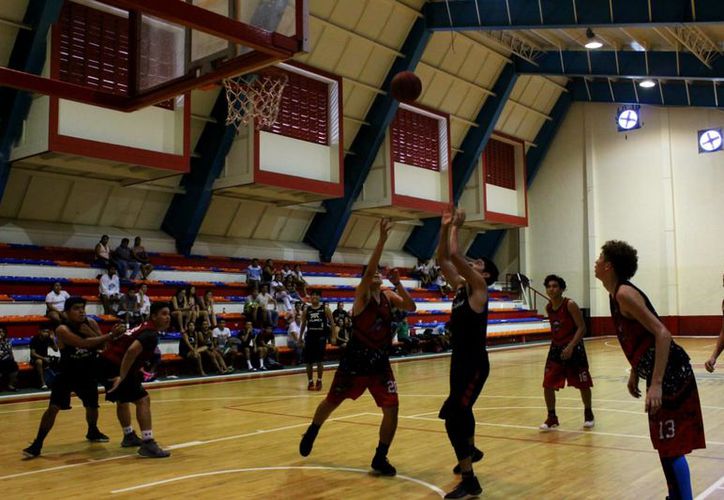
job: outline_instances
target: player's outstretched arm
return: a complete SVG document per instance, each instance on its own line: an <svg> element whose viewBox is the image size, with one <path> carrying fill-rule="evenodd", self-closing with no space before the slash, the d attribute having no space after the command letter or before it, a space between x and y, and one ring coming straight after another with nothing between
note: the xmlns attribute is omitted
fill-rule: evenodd
<svg viewBox="0 0 724 500"><path fill-rule="evenodd" d="M382 252L392 227L392 222L388 219L381 219L379 227L379 236L378 241L371 255L364 273L359 284L356 289L355 300L353 307L353 315L359 314L365 307L369 299L370 287L375 274L378 272L378 268Z"/></svg>
<svg viewBox="0 0 724 500"><path fill-rule="evenodd" d="M387 290L385 292L390 300L397 309L403 310L408 312L412 312L416 310L416 304L406 289L401 282L398 269L394 269L389 273L388 278L394 286L395 291Z"/></svg>
<svg viewBox="0 0 724 500"><path fill-rule="evenodd" d="M116 325L108 334L86 338L81 337L72 332L67 326L61 325L56 330L56 335L63 345L84 349L96 349L103 346L107 342L115 338L126 330L122 325Z"/></svg>
<svg viewBox="0 0 724 500"><path fill-rule="evenodd" d="M450 233L454 214L452 210L446 209L442 215L440 236L437 251L437 261L441 271L445 279L451 287L455 290L462 284L462 279L450 259Z"/></svg>
<svg viewBox="0 0 724 500"><path fill-rule="evenodd" d="M466 281L470 285L474 298L487 302L487 284L484 276L472 268L468 261L464 258L459 249L458 240L458 231L465 221L465 212L461 209L457 209L454 214L450 231L450 241L449 245L450 253L450 259L456 270Z"/></svg>

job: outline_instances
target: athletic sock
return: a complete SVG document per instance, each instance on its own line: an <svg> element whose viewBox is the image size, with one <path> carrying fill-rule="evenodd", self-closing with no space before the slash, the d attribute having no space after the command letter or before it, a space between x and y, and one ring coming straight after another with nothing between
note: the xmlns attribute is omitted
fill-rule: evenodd
<svg viewBox="0 0 724 500"><path fill-rule="evenodd" d="M133 427L131 426L127 426L129 427L123 427L123 434L125 435L129 435L133 433Z"/></svg>
<svg viewBox="0 0 724 500"><path fill-rule="evenodd" d="M144 441L148 441L153 440L153 431L151 430L142 430L142 440Z"/></svg>
<svg viewBox="0 0 724 500"><path fill-rule="evenodd" d="M250 370L252 367L252 365L250 361L248 359L247 361L247 365Z"/></svg>
<svg viewBox="0 0 724 500"><path fill-rule="evenodd" d="M377 447L376 450L375 456L378 457L382 458L386 457L389 449L390 444L385 444L381 442L379 442Z"/></svg>
<svg viewBox="0 0 724 500"><path fill-rule="evenodd" d="M264 364L264 360L260 358L260 366L262 369L265 365Z"/></svg>

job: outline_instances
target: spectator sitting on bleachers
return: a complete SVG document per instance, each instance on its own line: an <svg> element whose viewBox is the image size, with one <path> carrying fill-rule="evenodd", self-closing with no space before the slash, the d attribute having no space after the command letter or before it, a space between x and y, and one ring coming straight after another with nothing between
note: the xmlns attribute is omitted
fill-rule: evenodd
<svg viewBox="0 0 724 500"><path fill-rule="evenodd" d="M283 280L286 280L289 276L293 276L293 272L290 264L286 263L282 265L282 272L281 270Z"/></svg>
<svg viewBox="0 0 724 500"><path fill-rule="evenodd" d="M409 354L418 350L419 340L415 337L410 336L409 326L407 316L404 311L395 311L394 315L396 324L395 331L397 337L397 341L402 344L402 350L403 354Z"/></svg>
<svg viewBox="0 0 724 500"><path fill-rule="evenodd" d="M275 326L277 322L278 317L276 300L274 298L269 292L268 285L262 283L261 289L258 295L257 300L259 304L259 308L263 327L268 325Z"/></svg>
<svg viewBox="0 0 724 500"><path fill-rule="evenodd" d="M289 322L287 333L287 346L294 351L293 365L301 364L302 358L303 342L300 336L301 315L295 315L290 323Z"/></svg>
<svg viewBox="0 0 724 500"><path fill-rule="evenodd" d="M284 279L284 285L288 296L293 306L296 306L296 303L302 301L301 297L297 291L295 285L294 277L291 274Z"/></svg>
<svg viewBox="0 0 724 500"><path fill-rule="evenodd" d="M337 341L337 345L341 347L345 346L349 340L349 333L348 328L351 328L351 316L344 308L344 302L338 302L337 308L332 313L334 322L338 329Z"/></svg>
<svg viewBox="0 0 724 500"><path fill-rule="evenodd" d="M111 262L111 254L108 235L102 235L101 239L96 245L94 251L94 257L93 266L101 266L106 269Z"/></svg>
<svg viewBox="0 0 724 500"><path fill-rule="evenodd" d="M282 272L276 272L270 286L271 287L271 291L276 301L278 307L278 311L286 314L290 312L293 308L292 302L290 297L283 282Z"/></svg>
<svg viewBox="0 0 724 500"><path fill-rule="evenodd" d="M144 282L140 287L137 295L137 299L139 306L139 312L141 316L141 321L144 322L148 320L150 314L150 310L151 302L150 297L147 295L148 289L147 285Z"/></svg>
<svg viewBox="0 0 724 500"><path fill-rule="evenodd" d="M113 259L118 268L120 279L130 278L132 280L136 279L140 271L140 263L133 259L132 251L129 246L130 240L127 238L123 238L120 245L113 251ZM130 276L128 276L128 272L130 269Z"/></svg>
<svg viewBox="0 0 724 500"><path fill-rule="evenodd" d="M120 281L116 271L116 267L114 263L110 263L108 267L107 271L100 276L99 285L99 293L104 309L104 314L109 315L115 314L120 297Z"/></svg>
<svg viewBox="0 0 724 500"><path fill-rule="evenodd" d="M258 351L260 366L260 370L265 370L268 368L278 368L280 366L276 359L277 357L277 349L275 343L275 338L272 326L268 325L256 335L256 343Z"/></svg>
<svg viewBox="0 0 724 500"><path fill-rule="evenodd" d="M203 343L207 349L203 352L208 358L214 366L217 373L227 373L227 367L223 358L216 344L209 326L208 322L202 322L201 327L197 331L198 340L200 344Z"/></svg>
<svg viewBox="0 0 724 500"><path fill-rule="evenodd" d="M7 389L12 392L17 392L16 383L18 371L18 366L15 361L10 340L7 337L7 333L6 328L2 325L0 325L0 376L7 378Z"/></svg>
<svg viewBox="0 0 724 500"><path fill-rule="evenodd" d="M293 271L294 281L295 286L297 289L301 289L301 296L306 297L307 295L307 283L304 278L302 271L301 264L296 264Z"/></svg>
<svg viewBox="0 0 724 500"><path fill-rule="evenodd" d="M204 295L203 299L200 299L199 309L199 317L200 319L209 321L210 325L215 328L217 325L217 321L216 314L214 308L215 303L212 290L207 290Z"/></svg>
<svg viewBox="0 0 724 500"><path fill-rule="evenodd" d="M427 287L431 284L433 279L432 274L432 265L429 260L422 259L418 259L417 264L413 270L414 274L420 281L421 287Z"/></svg>
<svg viewBox="0 0 724 500"><path fill-rule="evenodd" d="M192 310L189 305L188 299L184 288L178 288L171 301L171 315L178 325L181 333L185 332L185 326L190 323L192 323L197 319L192 316Z"/></svg>
<svg viewBox="0 0 724 500"><path fill-rule="evenodd" d="M207 349L205 345L201 346L199 344L195 329L195 325L192 323L182 330L181 337L179 341L179 356L192 362L199 375L203 376L207 375L204 371L201 356L201 352Z"/></svg>
<svg viewBox="0 0 724 500"><path fill-rule="evenodd" d="M231 331L226 325L225 319L221 318L217 327L212 330L211 333L214 343L215 348L221 356L221 360L224 364L221 367L225 369L226 373L230 373L234 371L233 365L226 367L226 360L230 351L230 345ZM207 331L209 328L209 322L203 319L202 324L202 330Z"/></svg>
<svg viewBox="0 0 724 500"><path fill-rule="evenodd" d="M250 265L246 268L246 282L250 290L251 289L258 289L261 283L262 272L262 268L259 264L258 259L253 258Z"/></svg>
<svg viewBox="0 0 724 500"><path fill-rule="evenodd" d="M60 282L55 282L50 291L46 296L45 301L47 308L45 316L50 320L53 328L60 325L61 321L65 319L64 307L66 299L71 296L67 291L63 290Z"/></svg>
<svg viewBox="0 0 724 500"><path fill-rule="evenodd" d="M447 296L452 290L442 273L439 266L435 264L431 275L433 279L433 285L437 287L440 291L441 295Z"/></svg>
<svg viewBox="0 0 724 500"><path fill-rule="evenodd" d="M134 246L132 250L132 257L138 264L140 268L141 274L141 279L146 280L153 270L153 266L150 262L150 260L147 253L142 245L141 237L136 236L134 240Z"/></svg>
<svg viewBox="0 0 724 500"><path fill-rule="evenodd" d="M246 321L244 329L240 331L238 337L240 341L239 349L242 350L246 360L248 370L252 371L256 371L251 362L251 357L252 353L256 352L256 345L254 339L253 323L250 321Z"/></svg>
<svg viewBox="0 0 724 500"><path fill-rule="evenodd" d="M57 352L58 348L49 328L43 326L35 336L30 340L30 360L32 365L38 376L40 384L39 386L41 390L47 390L48 388L45 378L45 370L50 368L53 358L60 359L54 356L49 356L48 351L49 348Z"/></svg>
<svg viewBox="0 0 724 500"><path fill-rule="evenodd" d="M196 293L196 289L194 285L188 285L186 288L186 296L191 313L190 321L197 321L199 317L202 302L199 298Z"/></svg>
<svg viewBox="0 0 724 500"><path fill-rule="evenodd" d="M252 288L250 294L250 295L246 297L244 307L244 316L250 320L254 326L261 326L262 318L261 309L258 298L259 294L257 288Z"/></svg>
<svg viewBox="0 0 724 500"><path fill-rule="evenodd" d="M268 284L272 281L275 271L274 264L272 259L266 259L265 264L262 270L261 283L264 284Z"/></svg>
<svg viewBox="0 0 724 500"><path fill-rule="evenodd" d="M127 327L134 327L141 323L141 317L140 306L137 295L138 289L134 284L127 289L126 294L122 295L119 304L117 315L122 321L126 323Z"/></svg>

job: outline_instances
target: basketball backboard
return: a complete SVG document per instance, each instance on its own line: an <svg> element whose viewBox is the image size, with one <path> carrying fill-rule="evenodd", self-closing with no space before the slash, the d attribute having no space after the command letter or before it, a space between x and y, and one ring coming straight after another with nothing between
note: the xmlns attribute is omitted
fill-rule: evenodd
<svg viewBox="0 0 724 500"><path fill-rule="evenodd" d="M53 25L50 60L55 63L64 56L71 61L84 60L91 71L98 66L107 68L102 77L87 77L87 67L78 69L76 64L70 65L72 75L52 67L50 79L0 66L0 85L125 111L134 111L229 77L253 72L292 57L308 49L307 0L66 0L59 21ZM112 92L97 82L108 79L116 83ZM96 52L99 64L92 60ZM107 59L110 52L112 61L109 66ZM80 53L67 55L74 50Z"/></svg>

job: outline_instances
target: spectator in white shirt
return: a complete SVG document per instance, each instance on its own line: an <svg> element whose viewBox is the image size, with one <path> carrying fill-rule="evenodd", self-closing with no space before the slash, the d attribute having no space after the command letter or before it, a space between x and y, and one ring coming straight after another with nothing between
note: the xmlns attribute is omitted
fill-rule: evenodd
<svg viewBox="0 0 724 500"><path fill-rule="evenodd" d="M222 353L225 353L227 345L228 340L231 336L231 331L226 325L225 319L221 318L218 322L218 326L212 330L212 336L216 344Z"/></svg>
<svg viewBox="0 0 724 500"><path fill-rule="evenodd" d="M295 365L301 363L302 359L303 342L300 336L300 332L301 316L297 314L294 317L293 321L289 324L288 329L287 346L294 351L294 360L293 362Z"/></svg>
<svg viewBox="0 0 724 500"><path fill-rule="evenodd" d="M293 276L293 272L291 268L290 264L283 264L282 269L282 277L285 281L288 276Z"/></svg>
<svg viewBox="0 0 724 500"><path fill-rule="evenodd" d="M99 286L99 293L104 309L104 314L110 315L115 314L121 296L120 289L120 281L117 273L117 269L114 264L110 264L107 272L101 275Z"/></svg>
<svg viewBox="0 0 724 500"><path fill-rule="evenodd" d="M257 297L257 299L261 313L263 325L268 325L275 326L278 318L278 314L276 310L277 305L276 301L269 291L268 285L262 285L260 292Z"/></svg>
<svg viewBox="0 0 724 500"><path fill-rule="evenodd" d="M262 268L259 264L258 259L254 258L251 263L246 270L246 281L250 289L259 288L261 281L262 272Z"/></svg>
<svg viewBox="0 0 724 500"><path fill-rule="evenodd" d="M145 322L149 319L151 302L150 298L147 294L149 289L145 283L141 285L141 286L137 295L137 299L139 306L139 312L141 316L141 321Z"/></svg>
<svg viewBox="0 0 724 500"><path fill-rule="evenodd" d="M282 312L287 313L293 309L293 305L285 286L283 282L282 272L276 272L270 286L273 295L279 307L277 308Z"/></svg>
<svg viewBox="0 0 724 500"><path fill-rule="evenodd" d="M95 258L93 264L95 266L100 266L104 268L107 268L111 261L111 254L108 235L102 235L101 239L96 245L94 251Z"/></svg>
<svg viewBox="0 0 724 500"><path fill-rule="evenodd" d="M306 297L307 293L306 287L307 283L304 279L303 272L302 274L301 264L295 264L293 273L295 286L296 286L298 290L301 290L301 295Z"/></svg>
<svg viewBox="0 0 724 500"><path fill-rule="evenodd" d="M46 317L50 319L53 327L54 328L59 325L65 318L64 308L66 299L71 295L63 289L62 291L62 286L60 282L55 282L50 292L46 296L45 301L47 308L46 313Z"/></svg>

